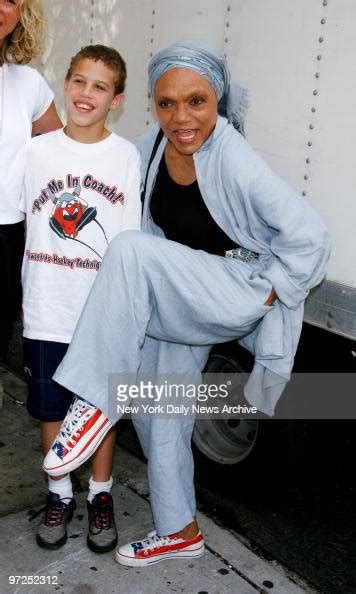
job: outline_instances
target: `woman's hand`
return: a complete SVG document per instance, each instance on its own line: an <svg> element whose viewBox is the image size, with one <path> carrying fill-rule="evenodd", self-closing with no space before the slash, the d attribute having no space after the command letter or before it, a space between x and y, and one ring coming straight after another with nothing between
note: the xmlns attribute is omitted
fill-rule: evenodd
<svg viewBox="0 0 356 594"><path fill-rule="evenodd" d="M272 306L274 302L277 297L277 295L274 289L273 288L268 298L264 304L264 305L268 306Z"/></svg>

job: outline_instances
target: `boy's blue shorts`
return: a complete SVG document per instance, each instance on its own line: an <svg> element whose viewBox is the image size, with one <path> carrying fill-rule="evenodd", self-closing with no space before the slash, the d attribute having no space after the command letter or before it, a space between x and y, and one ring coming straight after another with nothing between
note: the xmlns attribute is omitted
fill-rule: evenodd
<svg viewBox="0 0 356 594"><path fill-rule="evenodd" d="M37 340L24 338L24 367L26 375L28 387L27 409L31 416L41 421L59 421L63 420L72 401L73 395L71 392L54 381L52 377L67 351L69 345L65 343Z"/></svg>

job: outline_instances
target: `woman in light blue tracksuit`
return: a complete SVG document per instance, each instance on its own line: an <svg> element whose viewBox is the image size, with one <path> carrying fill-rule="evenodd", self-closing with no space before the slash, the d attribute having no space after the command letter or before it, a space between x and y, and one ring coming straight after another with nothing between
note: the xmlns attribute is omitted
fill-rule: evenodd
<svg viewBox="0 0 356 594"><path fill-rule="evenodd" d="M270 415L289 377L302 325L303 304L310 288L322 280L329 252L328 234L318 215L305 200L275 175L243 138L242 91L231 82L225 59L201 42L188 41L173 45L152 58L149 68L150 84L163 137L157 145L158 124L149 130L138 143L142 158L142 177L145 182L145 197L142 228L144 232L123 232L111 243L67 354L54 376L55 380L101 411L113 424L118 418L113 404L108 401L107 380L109 373L131 373L152 376L177 372L181 374L196 373L203 369L212 345L236 338L255 355L255 366L245 389L246 400ZM195 522L195 499L193 481L193 462L190 444L194 422L192 418L160 418L145 416L134 422L148 461L150 497L156 533L141 541L120 547L116 559L124 565L144 565L175 556L201 556L204 542ZM71 469L78 465L75 459L85 460L92 452L81 455L79 444L62 464ZM76 399L61 432L64 436L77 418L81 399ZM203 218L189 221L192 200ZM47 457L44 466L47 471L53 462ZM194 233L200 234L200 243L194 243ZM226 252L232 254L238 257L221 257ZM212 250L205 242L211 236ZM167 200L171 201L168 210L163 207ZM82 420L81 430L85 435L86 427Z"/></svg>

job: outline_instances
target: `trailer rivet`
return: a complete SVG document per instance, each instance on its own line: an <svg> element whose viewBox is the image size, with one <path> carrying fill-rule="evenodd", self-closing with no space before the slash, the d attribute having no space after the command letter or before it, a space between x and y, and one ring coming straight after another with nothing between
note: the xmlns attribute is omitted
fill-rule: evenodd
<svg viewBox="0 0 356 594"><path fill-rule="evenodd" d="M319 60L319 62L322 58L322 55L318 54L320 55L317 55L317 60Z"/></svg>
<svg viewBox="0 0 356 594"><path fill-rule="evenodd" d="M310 124L309 127L309 129L313 130L314 129L314 125L312 124Z"/></svg>
<svg viewBox="0 0 356 594"><path fill-rule="evenodd" d="M310 147L312 146L312 141L308 141L307 146Z"/></svg>
<svg viewBox="0 0 356 594"><path fill-rule="evenodd" d="M227 11L230 12L231 11L231 7L230 4L227 8Z"/></svg>
<svg viewBox="0 0 356 594"><path fill-rule="evenodd" d="M304 179L307 180L308 180L308 175L304 175Z"/></svg>
<svg viewBox="0 0 356 594"><path fill-rule="evenodd" d="M310 158L306 158L306 163L310 164L308 163L310 163Z"/></svg>
<svg viewBox="0 0 356 594"><path fill-rule="evenodd" d="M318 90L314 89L316 90L313 90L313 95L318 95Z"/></svg>
<svg viewBox="0 0 356 594"><path fill-rule="evenodd" d="M228 43L228 37L225 37L225 43Z"/></svg>
<svg viewBox="0 0 356 594"><path fill-rule="evenodd" d="M324 40L324 38L323 37L319 37L319 41L321 44Z"/></svg>
<svg viewBox="0 0 356 594"><path fill-rule="evenodd" d="M230 24L229 22L226 22L226 26L227 28L231 25Z"/></svg>
<svg viewBox="0 0 356 594"><path fill-rule="evenodd" d="M327 6L328 5L328 1L327 0L323 0L323 6Z"/></svg>
<svg viewBox="0 0 356 594"><path fill-rule="evenodd" d="M321 24L325 24L326 23L326 19L324 18L321 19Z"/></svg>
<svg viewBox="0 0 356 594"><path fill-rule="evenodd" d="M306 191L302 191L302 195L305 196L307 195Z"/></svg>
<svg viewBox="0 0 356 594"><path fill-rule="evenodd" d="M314 106L311 108L311 112L314 113L316 112L316 108Z"/></svg>
<svg viewBox="0 0 356 594"><path fill-rule="evenodd" d="M320 77L320 73L318 72L315 73L315 78L319 78Z"/></svg>

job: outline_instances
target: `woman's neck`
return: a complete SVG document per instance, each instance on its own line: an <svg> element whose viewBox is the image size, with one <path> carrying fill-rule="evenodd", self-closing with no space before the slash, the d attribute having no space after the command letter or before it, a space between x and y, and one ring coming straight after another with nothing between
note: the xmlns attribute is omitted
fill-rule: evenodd
<svg viewBox="0 0 356 594"><path fill-rule="evenodd" d="M192 155L184 155L180 153L168 142L166 146L164 156L168 172L171 178L177 183L183 185L189 185L196 180L196 174L194 161Z"/></svg>

